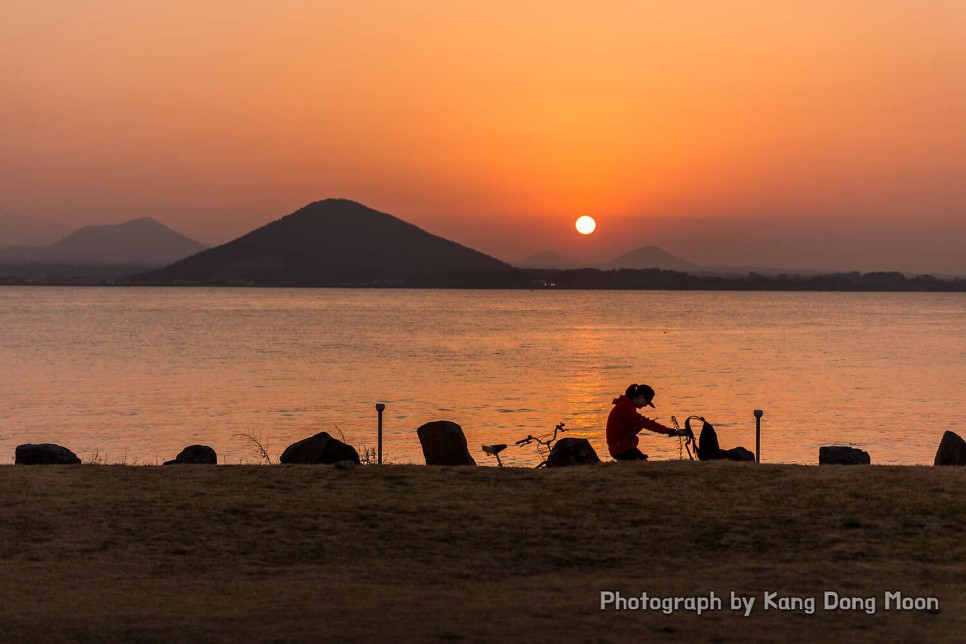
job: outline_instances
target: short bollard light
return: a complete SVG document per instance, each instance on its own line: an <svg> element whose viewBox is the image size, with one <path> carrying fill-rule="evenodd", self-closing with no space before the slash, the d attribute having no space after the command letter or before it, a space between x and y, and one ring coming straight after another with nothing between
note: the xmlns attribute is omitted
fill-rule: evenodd
<svg viewBox="0 0 966 644"><path fill-rule="evenodd" d="M378 403L375 405L378 415L378 427L377 450L377 463L381 465L382 461L383 426L383 412L387 406L382 403Z"/></svg>
<svg viewBox="0 0 966 644"><path fill-rule="evenodd" d="M756 448L755 453L756 459L756 463L760 463L760 443L761 423L761 419L763 415L763 410L757 409L753 412L756 419Z"/></svg>

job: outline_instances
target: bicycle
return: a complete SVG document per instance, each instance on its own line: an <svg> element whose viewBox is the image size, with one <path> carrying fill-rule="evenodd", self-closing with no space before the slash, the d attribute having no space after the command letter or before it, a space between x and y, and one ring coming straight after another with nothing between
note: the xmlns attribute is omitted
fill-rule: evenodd
<svg viewBox="0 0 966 644"><path fill-rule="evenodd" d="M544 459L534 468L537 469L546 466L549 454L560 433L566 432L565 423L561 422L555 426L554 431L538 437L531 435L514 443L515 446L520 447L536 442L537 444L537 452ZM505 467L499 454L509 447L507 444L481 445L483 452L497 459L498 467ZM546 448L546 456L543 452L543 448Z"/></svg>

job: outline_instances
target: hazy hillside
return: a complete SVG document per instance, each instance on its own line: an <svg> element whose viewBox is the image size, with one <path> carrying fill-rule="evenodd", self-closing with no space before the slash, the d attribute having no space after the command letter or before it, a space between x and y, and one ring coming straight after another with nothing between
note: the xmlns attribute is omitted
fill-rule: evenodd
<svg viewBox="0 0 966 644"><path fill-rule="evenodd" d="M0 251L11 246L25 245L34 246L41 246L53 243L71 232L72 228L65 224L43 220L14 213L0 209Z"/></svg>
<svg viewBox="0 0 966 644"><path fill-rule="evenodd" d="M589 264L578 261L555 252L546 250L538 252L514 264L522 268L547 269L559 269L564 270L594 267L602 270L621 269L645 269L654 268L687 272L701 272L709 269L688 262L673 255L656 246L648 245L626 253L610 261L600 264Z"/></svg>
<svg viewBox="0 0 966 644"><path fill-rule="evenodd" d="M10 248L0 254L2 258L27 262L72 261L103 263L130 263L163 265L204 250L205 246L180 234L151 218L142 218L117 225L87 226L72 233L54 244L44 247L33 247L21 246Z"/></svg>
<svg viewBox="0 0 966 644"><path fill-rule="evenodd" d="M693 264L671 254L656 246L648 245L626 253L600 266L603 269L616 269L620 268L633 269L643 269L654 268L685 272L692 272L706 270L700 266Z"/></svg>
<svg viewBox="0 0 966 644"><path fill-rule="evenodd" d="M459 271L496 270L508 268L507 264L487 255L434 235L391 215L373 210L359 203L342 199L329 199L314 203L231 242L205 251L160 270L134 277L135 282L168 283L178 281L204 283L247 282L270 285L349 285L398 280L417 273Z"/></svg>

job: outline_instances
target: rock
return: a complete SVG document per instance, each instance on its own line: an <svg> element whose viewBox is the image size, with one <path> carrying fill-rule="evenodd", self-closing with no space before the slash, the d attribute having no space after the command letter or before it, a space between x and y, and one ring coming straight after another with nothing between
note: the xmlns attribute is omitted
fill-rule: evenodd
<svg viewBox="0 0 966 644"><path fill-rule="evenodd" d="M32 465L53 465L80 464L81 460L69 449L55 444L26 444L15 447L15 464Z"/></svg>
<svg viewBox="0 0 966 644"><path fill-rule="evenodd" d="M338 462L334 464L334 468L340 470L354 470L357 466L356 462L349 460L344 460Z"/></svg>
<svg viewBox="0 0 966 644"><path fill-rule="evenodd" d="M553 467L581 465L593 464L602 462L600 458L588 440L584 438L573 438L569 437L561 439L555 443L546 461L546 467Z"/></svg>
<svg viewBox="0 0 966 644"><path fill-rule="evenodd" d="M721 457L728 460L746 462L755 462L755 454L749 450L741 446L737 446L728 450L720 450Z"/></svg>
<svg viewBox="0 0 966 644"><path fill-rule="evenodd" d="M183 464L217 464L217 458L215 450L209 446L201 445L192 445L184 448L174 460L164 462L163 465Z"/></svg>
<svg viewBox="0 0 966 644"><path fill-rule="evenodd" d="M870 464L871 460L869 454L862 450L846 446L824 446L820 448L819 459L819 464L832 464L849 465Z"/></svg>
<svg viewBox="0 0 966 644"><path fill-rule="evenodd" d="M299 464L334 464L343 461L351 461L356 464L361 463L357 452L352 446L334 438L326 432L321 432L313 436L297 442L287 447L279 458L280 463Z"/></svg>
<svg viewBox="0 0 966 644"><path fill-rule="evenodd" d="M467 442L460 425L449 421L434 421L423 425L417 429L417 433L427 465L468 465L475 466L476 462L470 454L467 446Z"/></svg>
<svg viewBox="0 0 966 644"><path fill-rule="evenodd" d="M946 431L943 436L935 457L934 465L956 465L961 466L966 465L966 441L958 435L950 431Z"/></svg>

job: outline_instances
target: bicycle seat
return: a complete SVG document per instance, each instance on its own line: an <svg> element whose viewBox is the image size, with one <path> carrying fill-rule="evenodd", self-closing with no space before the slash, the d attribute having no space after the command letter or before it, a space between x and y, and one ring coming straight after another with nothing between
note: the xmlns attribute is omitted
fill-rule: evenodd
<svg viewBox="0 0 966 644"><path fill-rule="evenodd" d="M495 455L501 452L507 448L507 444L497 444L495 445L482 445L482 450L486 453L491 455Z"/></svg>

